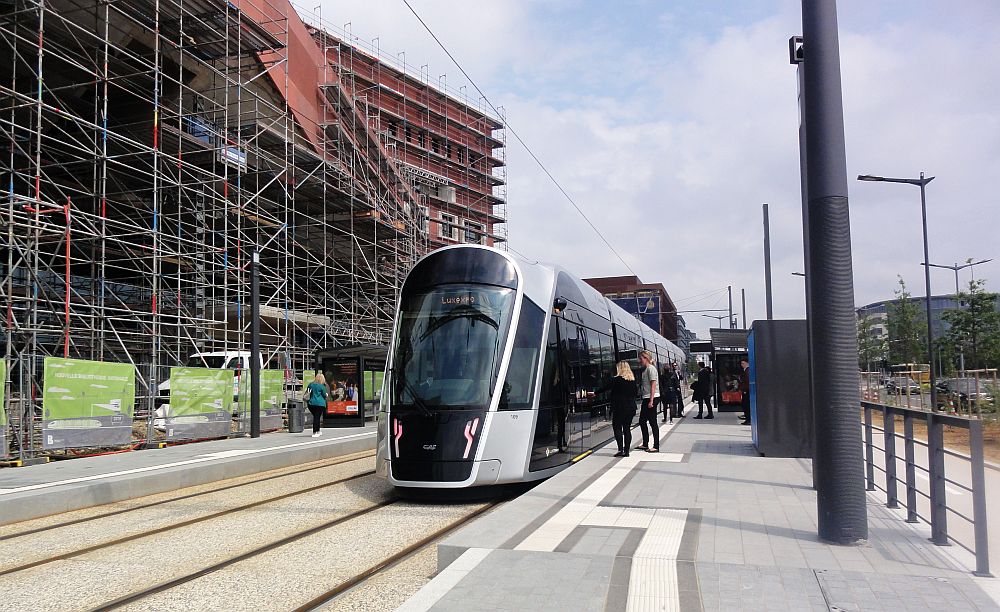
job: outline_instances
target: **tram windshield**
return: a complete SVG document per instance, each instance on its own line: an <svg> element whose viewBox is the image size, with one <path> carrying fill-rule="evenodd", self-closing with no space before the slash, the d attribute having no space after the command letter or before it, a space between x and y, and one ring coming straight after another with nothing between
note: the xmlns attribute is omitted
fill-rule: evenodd
<svg viewBox="0 0 1000 612"><path fill-rule="evenodd" d="M392 371L393 384L392 403L394 407L415 407L422 410L441 409L488 408L507 335L514 296L513 289L476 285L443 285L428 291L403 296Z"/></svg>

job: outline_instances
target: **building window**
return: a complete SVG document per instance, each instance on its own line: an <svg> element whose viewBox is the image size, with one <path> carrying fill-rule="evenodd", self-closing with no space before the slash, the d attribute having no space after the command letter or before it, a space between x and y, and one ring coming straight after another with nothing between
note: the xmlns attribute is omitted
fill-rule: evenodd
<svg viewBox="0 0 1000 612"><path fill-rule="evenodd" d="M418 208L418 227L420 228L421 232L425 234L429 233L429 210L427 206L420 205Z"/></svg>
<svg viewBox="0 0 1000 612"><path fill-rule="evenodd" d="M456 216L444 213L440 214L439 236L442 238L457 241L459 237L458 234L459 229L457 225L457 220Z"/></svg>
<svg viewBox="0 0 1000 612"><path fill-rule="evenodd" d="M486 244L485 226L482 224L469 221L465 221L465 235L464 242L472 244Z"/></svg>
<svg viewBox="0 0 1000 612"><path fill-rule="evenodd" d="M447 142L445 146L446 156L449 160L452 156L452 146L450 142Z"/></svg>
<svg viewBox="0 0 1000 612"><path fill-rule="evenodd" d="M411 142L412 140L412 135L411 128L408 124L405 128L405 138L406 142Z"/></svg>
<svg viewBox="0 0 1000 612"><path fill-rule="evenodd" d="M388 132L391 137L396 138L397 136L397 124L394 122L389 122L388 125Z"/></svg>
<svg viewBox="0 0 1000 612"><path fill-rule="evenodd" d="M465 160L464 148L462 147L458 147L457 150L457 159L460 164L463 164Z"/></svg>
<svg viewBox="0 0 1000 612"><path fill-rule="evenodd" d="M432 138L431 141L431 146L434 153L439 154L440 154L440 142L437 138Z"/></svg>
<svg viewBox="0 0 1000 612"><path fill-rule="evenodd" d="M426 146L426 136L424 132L423 131L419 131L417 135L417 139L419 147L425 148Z"/></svg>

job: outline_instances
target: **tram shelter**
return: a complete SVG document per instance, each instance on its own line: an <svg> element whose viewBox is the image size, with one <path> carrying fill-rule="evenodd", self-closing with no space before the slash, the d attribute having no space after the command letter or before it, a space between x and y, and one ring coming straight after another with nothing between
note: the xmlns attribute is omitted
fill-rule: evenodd
<svg viewBox="0 0 1000 612"><path fill-rule="evenodd" d="M363 426L367 418L374 418L377 412L388 353L388 346L376 344L356 344L347 346L322 349L316 353L315 369L323 372L331 391L324 420L324 427L340 427Z"/></svg>
<svg viewBox="0 0 1000 612"><path fill-rule="evenodd" d="M710 341L691 342L691 352L706 353L709 357L709 364L714 374L714 389L715 403L718 410L741 410L741 395L739 391L740 361L748 358L748 329L710 329Z"/></svg>

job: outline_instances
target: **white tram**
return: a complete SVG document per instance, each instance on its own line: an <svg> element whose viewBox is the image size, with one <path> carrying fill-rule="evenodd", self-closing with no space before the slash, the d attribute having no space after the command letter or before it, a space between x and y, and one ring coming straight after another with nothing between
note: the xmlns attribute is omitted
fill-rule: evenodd
<svg viewBox="0 0 1000 612"><path fill-rule="evenodd" d="M533 262L493 248L463 244L436 250L419 261L406 278L401 293L379 411L378 426L377 473L400 488L458 488L530 481L549 477L613 438L607 396L597 391L614 374L616 361L625 359L638 369L637 353L645 348L653 354L659 370L669 363L683 364L683 351L582 281L555 266Z"/></svg>

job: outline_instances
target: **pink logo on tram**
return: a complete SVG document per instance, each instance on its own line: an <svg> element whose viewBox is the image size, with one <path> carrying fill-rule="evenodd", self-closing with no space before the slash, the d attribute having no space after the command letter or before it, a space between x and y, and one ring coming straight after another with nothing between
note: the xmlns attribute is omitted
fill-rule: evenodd
<svg viewBox="0 0 1000 612"><path fill-rule="evenodd" d="M466 423L464 434L467 442L463 456L463 459L468 459L480 419L477 417Z"/></svg>
<svg viewBox="0 0 1000 612"><path fill-rule="evenodd" d="M394 437L395 453L398 458L399 455L399 441L403 434L403 427L401 422L397 419L393 419L393 431Z"/></svg>

